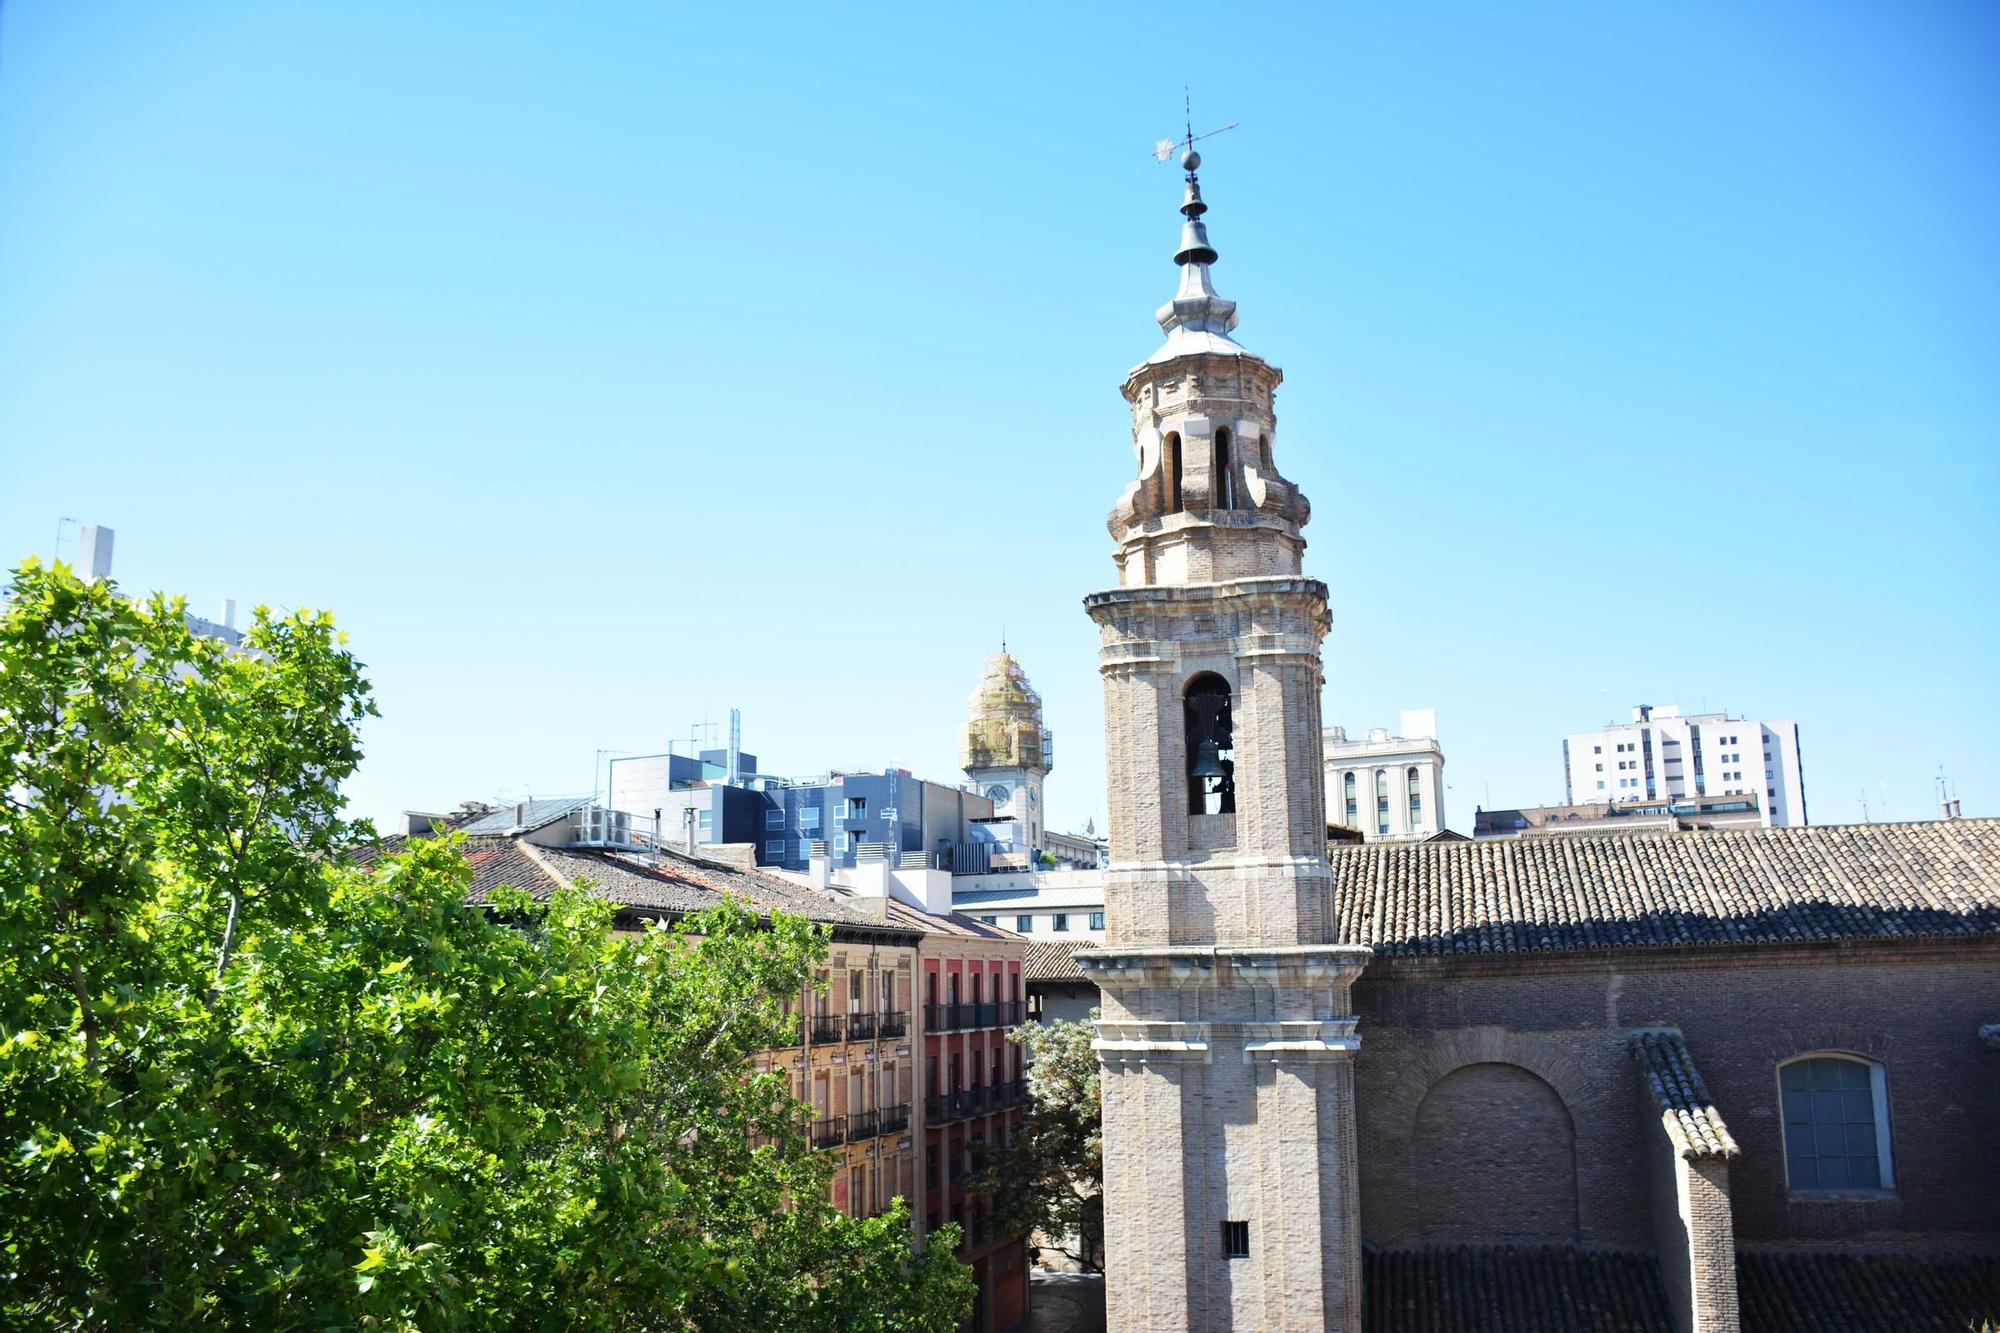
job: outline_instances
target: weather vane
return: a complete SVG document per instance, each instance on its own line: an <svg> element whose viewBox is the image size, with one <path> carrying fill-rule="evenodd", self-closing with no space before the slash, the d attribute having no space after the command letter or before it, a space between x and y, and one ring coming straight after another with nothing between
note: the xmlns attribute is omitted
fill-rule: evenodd
<svg viewBox="0 0 2000 1333"><path fill-rule="evenodd" d="M1193 134L1191 115L1191 97L1185 84L1184 86L1185 135L1180 139L1163 139L1156 142L1153 152L1156 161L1164 163L1170 159L1177 149L1192 153L1193 143L1238 127L1237 121L1199 135Z"/></svg>

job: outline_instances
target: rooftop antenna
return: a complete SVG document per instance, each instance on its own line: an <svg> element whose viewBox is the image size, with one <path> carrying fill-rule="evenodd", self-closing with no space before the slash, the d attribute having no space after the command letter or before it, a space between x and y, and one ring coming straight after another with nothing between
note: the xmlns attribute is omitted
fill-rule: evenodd
<svg viewBox="0 0 2000 1333"><path fill-rule="evenodd" d="M1152 151L1157 162L1165 163L1171 159L1177 150L1187 153L1192 151L1194 143L1238 127L1238 121L1197 135L1192 131L1191 110L1191 96L1187 87L1184 83L1184 101L1185 133L1181 139L1164 139L1157 141Z"/></svg>
<svg viewBox="0 0 2000 1333"><path fill-rule="evenodd" d="M80 520L66 516L59 516L57 524L54 545L50 554L50 564L52 565L60 559L60 550L65 527L73 527L80 530L83 526Z"/></svg>

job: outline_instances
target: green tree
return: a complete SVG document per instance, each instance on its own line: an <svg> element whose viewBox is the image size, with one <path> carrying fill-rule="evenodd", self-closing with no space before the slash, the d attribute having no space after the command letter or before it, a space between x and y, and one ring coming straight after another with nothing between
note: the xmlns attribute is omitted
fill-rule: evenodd
<svg viewBox="0 0 2000 1333"><path fill-rule="evenodd" d="M803 1143L797 1102L747 1061L777 1038L781 996L798 993L826 946L810 923L730 907L633 935L614 932L611 906L571 889L542 904L502 891L492 912L465 904L471 873L450 838L360 867L344 853L366 831L343 820L338 789L360 758L355 729L373 709L362 673L326 614L258 615L242 652L190 635L179 601L126 602L110 588L30 563L16 572L0 624L0 1317L9 1327L728 1329L753 1310L762 1329L948 1330L970 1305L971 1283L948 1231L914 1256L904 1214L849 1222L827 1204L828 1163Z"/></svg>
<svg viewBox="0 0 2000 1333"><path fill-rule="evenodd" d="M1036 1244L1057 1250L1088 1269L1102 1270L1103 1247L1101 1063L1093 1047L1094 1022L1084 1021L1024 1025L1009 1036L1027 1051L1029 1098L1021 1126L1005 1147L988 1149L974 1186L993 1193L995 1226L1010 1232L1039 1233Z"/></svg>

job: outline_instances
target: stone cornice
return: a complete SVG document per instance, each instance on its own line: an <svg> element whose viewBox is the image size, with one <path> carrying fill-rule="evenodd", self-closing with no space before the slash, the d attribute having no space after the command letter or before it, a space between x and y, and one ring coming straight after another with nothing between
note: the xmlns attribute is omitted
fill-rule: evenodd
<svg viewBox="0 0 2000 1333"><path fill-rule="evenodd" d="M1309 944L1237 947L1210 945L1107 947L1076 954L1076 961L1085 974L1104 983L1167 986L1196 986L1241 984L1275 986L1350 982L1366 967L1373 954L1365 945Z"/></svg>
<svg viewBox="0 0 2000 1333"><path fill-rule="evenodd" d="M1204 609L1227 610L1231 604L1265 602L1273 604L1304 601L1324 606L1328 598L1328 587L1320 580L1297 574L1231 580L1219 583L1138 585L1093 592L1084 598L1085 609L1096 618L1100 608L1180 606L1193 608L1208 604Z"/></svg>

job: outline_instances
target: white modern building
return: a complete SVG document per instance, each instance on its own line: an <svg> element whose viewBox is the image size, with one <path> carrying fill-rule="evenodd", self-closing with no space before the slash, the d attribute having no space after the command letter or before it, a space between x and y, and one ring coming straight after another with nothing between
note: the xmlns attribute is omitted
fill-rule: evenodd
<svg viewBox="0 0 2000 1333"><path fill-rule="evenodd" d="M951 883L954 910L1033 939L1084 941L1101 944L1104 938L1105 878L1102 868L1071 869L955 876Z"/></svg>
<svg viewBox="0 0 2000 1333"><path fill-rule="evenodd" d="M1758 796L1764 823L1771 826L1805 825L1808 821L1796 723L1789 720L1755 721L1718 712L1684 715L1677 706L1638 705L1629 723L1609 723L1599 730L1571 733L1564 742L1566 802L1571 805L1599 802L1623 804L1738 795Z"/></svg>
<svg viewBox="0 0 2000 1333"><path fill-rule="evenodd" d="M1402 710L1398 735L1381 728L1371 729L1364 739L1350 740L1343 726L1328 727L1323 734L1326 805L1329 822L1359 831L1367 842L1416 840L1434 836L1445 829L1442 773L1444 758L1437 734L1435 709Z"/></svg>

